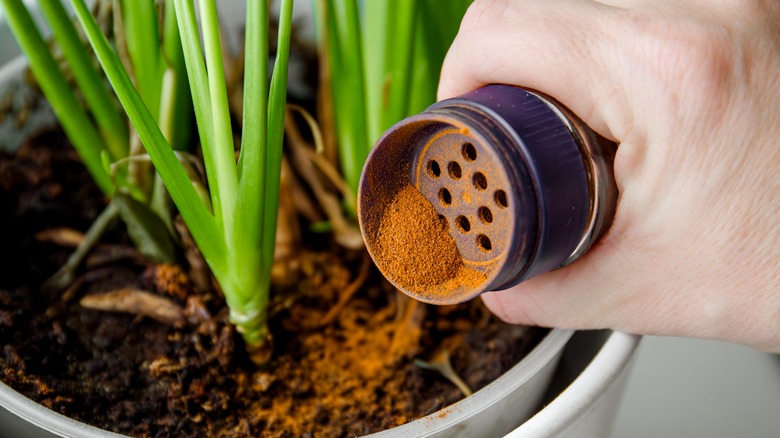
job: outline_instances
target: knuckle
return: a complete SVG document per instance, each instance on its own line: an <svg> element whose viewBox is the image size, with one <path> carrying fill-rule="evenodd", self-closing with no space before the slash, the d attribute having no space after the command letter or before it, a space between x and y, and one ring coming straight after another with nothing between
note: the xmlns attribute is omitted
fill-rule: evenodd
<svg viewBox="0 0 780 438"><path fill-rule="evenodd" d="M732 79L734 67L737 63L740 50L731 31L727 27L686 17L664 17L644 15L636 15L626 21L626 34L622 41L628 41L629 58L635 68L642 72L663 89L673 91L675 98L685 100L689 98L697 100L725 95L724 91Z"/></svg>
<svg viewBox="0 0 780 438"><path fill-rule="evenodd" d="M512 19L508 17L516 6L511 0L475 0L468 9L461 23L460 29L449 50L446 60L446 71L449 76L456 71L459 78L475 83L486 83L496 81L508 81L512 75L511 70L513 58L506 56L506 52L499 48L503 41L511 42L511 35L513 30Z"/></svg>
<svg viewBox="0 0 780 438"><path fill-rule="evenodd" d="M777 16L777 14L780 10L777 0L721 0L720 6L724 9L724 11L732 16L741 17L753 17L771 15Z"/></svg>
<svg viewBox="0 0 780 438"><path fill-rule="evenodd" d="M511 2L508 0L475 0L469 7L464 15L461 24L461 31L477 28L477 29L493 25L499 20L508 12Z"/></svg>

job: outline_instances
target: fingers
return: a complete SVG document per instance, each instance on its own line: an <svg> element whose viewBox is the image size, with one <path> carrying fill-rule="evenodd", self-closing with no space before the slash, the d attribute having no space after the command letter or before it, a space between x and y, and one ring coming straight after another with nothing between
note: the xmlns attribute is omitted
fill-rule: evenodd
<svg viewBox="0 0 780 438"><path fill-rule="evenodd" d="M618 284L617 281L626 281L626 276L619 271L628 267L610 255L610 249L596 254L590 253L586 257L563 269L546 273L515 286L511 289L483 294L482 298L486 305L502 319L510 323L565 328L583 329L613 327L618 327L624 322L621 314L625 309L619 305L625 284ZM593 256L598 257L599 262L591 265L590 260Z"/></svg>
<svg viewBox="0 0 780 438"><path fill-rule="evenodd" d="M608 328L637 333L678 334L685 330L695 331L697 322L670 317L659 311L659 304L669 300L674 300L674 296L664 289L655 287L654 269L642 265L642 250L635 252L625 251L625 244L618 246L609 242L593 250L582 259L562 269L546 273L507 290L482 294L482 299L488 307L502 319L510 323L574 329L595 329ZM690 326L674 327L676 321ZM691 319L695 321L696 315L691 312Z"/></svg>
<svg viewBox="0 0 780 438"><path fill-rule="evenodd" d="M614 30L621 10L612 6L588 0L563 0L552 2L544 0L476 0L469 9L462 23L460 31L449 51L443 66L439 88L439 99L453 97L490 83L504 83L533 88L553 96L570 108L601 134L616 139L608 122L612 114L626 114L628 109L612 68L619 36Z"/></svg>
<svg viewBox="0 0 780 438"><path fill-rule="evenodd" d="M777 66L780 2L765 0L710 0L671 1L651 0L475 0L446 58L441 75L439 98L449 98L493 82L533 88L555 97L603 135L620 142L614 165L620 200L611 230L583 258L564 268L528 280L510 290L483 294L484 303L507 322L576 329L610 328L636 333L691 336L730 340L774 351L780 350L780 297L777 292L778 271L766 263L779 258L771 236L777 236L777 215L764 214L776 206L773 152L761 148L778 143L772 129L760 123L765 119L776 126Z"/></svg>
<svg viewBox="0 0 780 438"><path fill-rule="evenodd" d="M607 235L581 259L564 268L543 274L504 291L485 293L482 298L486 305L502 319L510 323L574 329L609 329L653 335L702 337L734 341L773 351L780 349L776 332L765 328L776 324L777 306L767 306L767 311L755 308L754 303L771 303L772 299L763 299L749 280L735 280L733 272L724 269L714 271L710 268L724 262L724 255L715 251L679 251L680 242L690 242L691 227L684 223L676 230L667 223L648 224L626 220L620 216ZM699 236L705 247L713 248L718 245ZM734 272L750 272L748 268L735 268ZM745 284L747 291L739 291Z"/></svg>

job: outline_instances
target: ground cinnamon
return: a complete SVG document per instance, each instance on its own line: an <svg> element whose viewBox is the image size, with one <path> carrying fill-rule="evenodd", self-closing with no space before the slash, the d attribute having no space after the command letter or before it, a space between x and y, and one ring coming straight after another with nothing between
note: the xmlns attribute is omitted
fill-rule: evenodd
<svg viewBox="0 0 780 438"><path fill-rule="evenodd" d="M427 199L414 186L408 185L400 190L385 209L382 215L376 238L374 255L377 265L384 275L403 289L432 297L441 296L461 287L475 288L485 281L486 277L483 273L471 269L464 266L456 245L447 229L447 225Z"/></svg>

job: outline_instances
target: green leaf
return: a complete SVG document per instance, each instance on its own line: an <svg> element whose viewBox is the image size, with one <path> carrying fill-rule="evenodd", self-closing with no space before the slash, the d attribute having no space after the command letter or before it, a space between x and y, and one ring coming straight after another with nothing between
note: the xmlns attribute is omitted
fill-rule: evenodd
<svg viewBox="0 0 780 438"><path fill-rule="evenodd" d="M80 106L52 56L38 29L21 0L1 0L8 23L20 47L25 54L32 70L43 92L53 109L68 137L79 154L92 177L103 192L110 195L114 190L114 186L108 174L102 166L101 153L105 148L103 140L87 115Z"/></svg>
<svg viewBox="0 0 780 438"><path fill-rule="evenodd" d="M148 206L124 194L117 194L113 199L117 206L121 217L127 226L128 233L140 253L156 263L173 262L176 255L175 246L167 227L160 217L150 210Z"/></svg>
<svg viewBox="0 0 780 438"><path fill-rule="evenodd" d="M336 132L342 171L350 187L357 192L361 169L372 145L386 129L401 119L424 109L435 101L439 72L445 55L471 0L371 0L363 2L362 26L357 23L357 0L317 0L320 49L327 58L330 75Z"/></svg>
<svg viewBox="0 0 780 438"><path fill-rule="evenodd" d="M386 128L383 121L387 106L386 83L389 79L389 73L391 65L394 37L393 33L395 20L397 13L393 0L371 0L364 5L363 33L363 54L365 77L365 94L367 102L367 110L368 136L370 141L375 141Z"/></svg>
<svg viewBox="0 0 780 438"><path fill-rule="evenodd" d="M160 44L158 21L154 0L122 0L122 8L127 48L132 65L136 86L143 100L146 104L156 121L159 115L161 92L161 82L164 69Z"/></svg>
<svg viewBox="0 0 780 438"><path fill-rule="evenodd" d="M282 146L286 108L288 66L292 25L292 12L293 0L281 0L277 47L277 53L272 76L269 96L267 154L265 173L265 185L263 231L262 237L263 253L262 257L266 278L270 278L270 273L274 255L282 157Z"/></svg>
<svg viewBox="0 0 780 438"><path fill-rule="evenodd" d="M165 0L163 31L163 51L167 68L163 76L163 83L161 93L161 103L159 123L164 134L173 148L177 150L186 150L190 144L193 130L193 105L188 80L182 45L175 11L174 0Z"/></svg>
<svg viewBox="0 0 780 438"><path fill-rule="evenodd" d="M415 41L412 58L412 73L409 94L410 98L405 116L419 113L436 101L439 75L446 54L457 33L463 16L471 3L471 0L450 0L445 14L442 10L440 0L419 0L415 23Z"/></svg>
<svg viewBox="0 0 780 438"><path fill-rule="evenodd" d="M235 268L237 276L254 282L257 289L262 281L262 239L264 227L263 210L269 208L276 211L276 207L267 202L265 192L267 160L268 114L268 9L266 0L248 0L246 14L245 43L244 100L243 126L239 175L240 177L236 208L233 244L237 258L244 262Z"/></svg>
<svg viewBox="0 0 780 438"><path fill-rule="evenodd" d="M315 222L311 224L309 228L312 232L317 233L324 233L333 231L333 224L329 221L318 221L320 222Z"/></svg>
<svg viewBox="0 0 780 438"><path fill-rule="evenodd" d="M99 128L106 145L114 160L126 157L128 150L128 132L126 120L114 104L113 97L106 86L102 77L94 67L92 61L71 20L60 0L38 0L38 5L51 30L55 40L64 54L70 69Z"/></svg>
<svg viewBox="0 0 780 438"><path fill-rule="evenodd" d="M157 126L151 114L131 82L120 61L108 43L83 0L71 0L75 12L98 59L155 166L185 221L189 227L198 246L212 269L216 275L224 273L226 268L226 249L216 222L199 198L184 170Z"/></svg>
<svg viewBox="0 0 780 438"><path fill-rule="evenodd" d="M382 132L408 115L407 111L408 103L410 99L413 52L415 43L415 15L419 2L415 0L397 0L394 5L396 17L396 22L392 29L394 40L394 48L386 52L392 56L389 84L390 88L387 112L382 121ZM377 140L379 136L371 138L372 142ZM425 42L417 41L423 44Z"/></svg>
<svg viewBox="0 0 780 438"><path fill-rule="evenodd" d="M182 43L197 124L199 131L207 178L212 200L212 205L218 226L222 229L224 220L223 201L223 190L219 189L221 181L219 177L222 168L233 160L233 153L225 148L216 145L212 115L212 109L208 79L201 49L200 38L193 2L189 0L174 0L175 9Z"/></svg>
<svg viewBox="0 0 780 438"><path fill-rule="evenodd" d="M361 47L361 32L358 13L357 0L325 0L326 7L324 11L327 37L330 41L327 46L329 51L328 55L331 68L331 89L335 109L334 116L339 147L341 168L347 182L356 194L363 164L371 147L371 142L368 136L368 116L370 109L366 107L365 86Z"/></svg>
<svg viewBox="0 0 780 438"><path fill-rule="evenodd" d="M201 19L210 101L212 109L210 122L214 125L212 130L214 154L216 160L215 167L217 174L217 183L216 188L219 192L222 211L222 224L226 241L232 237L233 220L232 211L235 206L235 200L238 183L232 132L228 106L218 19L215 0L200 0ZM212 192L216 186L210 185Z"/></svg>

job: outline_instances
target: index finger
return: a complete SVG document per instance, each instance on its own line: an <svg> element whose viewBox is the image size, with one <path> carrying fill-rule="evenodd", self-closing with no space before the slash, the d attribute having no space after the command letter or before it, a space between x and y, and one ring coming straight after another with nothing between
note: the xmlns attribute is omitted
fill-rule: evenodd
<svg viewBox="0 0 780 438"><path fill-rule="evenodd" d="M447 55L442 69L438 95L440 99L450 98L491 83L502 83L522 86L538 90L554 97L571 109L593 128L614 141L615 136L609 122L617 116L622 119L629 112L618 77L609 66L617 64L615 58L618 35L615 29L621 8L589 0L565 0L552 2L544 0L475 0L464 17L460 30Z"/></svg>

